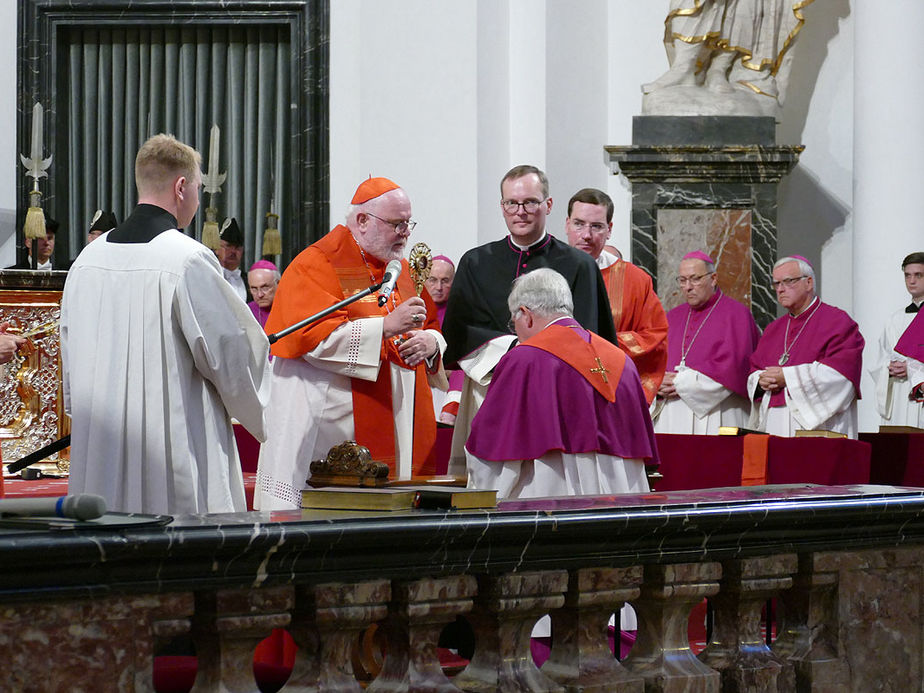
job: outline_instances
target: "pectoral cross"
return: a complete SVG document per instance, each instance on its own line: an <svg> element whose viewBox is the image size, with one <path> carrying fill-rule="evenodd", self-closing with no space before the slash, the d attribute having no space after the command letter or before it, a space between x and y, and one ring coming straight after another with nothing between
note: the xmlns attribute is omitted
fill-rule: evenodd
<svg viewBox="0 0 924 693"><path fill-rule="evenodd" d="M603 365L599 357L595 357L598 368L591 368L590 371L592 373L599 373L603 379L603 383L608 383L608 379L606 374L609 372Z"/></svg>

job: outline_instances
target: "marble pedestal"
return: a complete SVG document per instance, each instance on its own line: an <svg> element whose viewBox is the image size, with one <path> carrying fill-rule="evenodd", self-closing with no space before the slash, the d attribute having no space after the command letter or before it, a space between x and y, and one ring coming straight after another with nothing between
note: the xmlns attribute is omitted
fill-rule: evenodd
<svg viewBox="0 0 924 693"><path fill-rule="evenodd" d="M658 293L667 311L683 301L673 281L681 256L694 249L704 249L716 259L720 287L729 295L751 307L758 324L764 328L776 315L776 300L770 286L772 265L777 255L777 184L796 164L803 147L775 144L775 119L767 117L729 116L638 116L633 119L633 145L605 147L607 162L614 174L624 174L633 187L631 260L653 276Z"/></svg>

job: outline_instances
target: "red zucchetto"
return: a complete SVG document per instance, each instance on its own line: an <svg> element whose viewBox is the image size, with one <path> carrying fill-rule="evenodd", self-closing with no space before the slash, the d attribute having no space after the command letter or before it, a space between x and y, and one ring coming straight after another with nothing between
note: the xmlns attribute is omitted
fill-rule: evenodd
<svg viewBox="0 0 924 693"><path fill-rule="evenodd" d="M389 179L382 177L371 177L360 184L351 200L351 204L356 205L362 204L383 194L401 187Z"/></svg>

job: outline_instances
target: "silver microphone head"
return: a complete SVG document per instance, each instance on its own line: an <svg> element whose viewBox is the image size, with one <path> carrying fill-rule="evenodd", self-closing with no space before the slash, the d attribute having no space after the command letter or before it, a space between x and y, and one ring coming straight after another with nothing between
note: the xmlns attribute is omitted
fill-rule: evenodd
<svg viewBox="0 0 924 693"><path fill-rule="evenodd" d="M387 264L385 273L383 277L383 283L379 291L378 305L383 306L394 289L397 279L400 275L402 270L402 264L400 260L394 259Z"/></svg>
<svg viewBox="0 0 924 693"><path fill-rule="evenodd" d="M400 260L394 259L387 264L385 272L386 277L385 281L389 282L398 278L402 271L402 264Z"/></svg>
<svg viewBox="0 0 924 693"><path fill-rule="evenodd" d="M99 518L107 512L106 501L102 496L91 494L80 494L72 496L67 496L62 505L62 514L66 517L77 519L83 521Z"/></svg>

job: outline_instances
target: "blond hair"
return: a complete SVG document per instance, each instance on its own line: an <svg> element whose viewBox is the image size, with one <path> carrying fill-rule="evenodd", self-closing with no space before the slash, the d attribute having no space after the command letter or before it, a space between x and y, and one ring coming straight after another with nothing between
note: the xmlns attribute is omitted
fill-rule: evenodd
<svg viewBox="0 0 924 693"><path fill-rule="evenodd" d="M201 155L193 148L177 140L173 135L161 133L153 136L146 141L139 150L135 162L135 180L139 195L143 195L160 192L181 175L192 181L196 180L201 167Z"/></svg>

